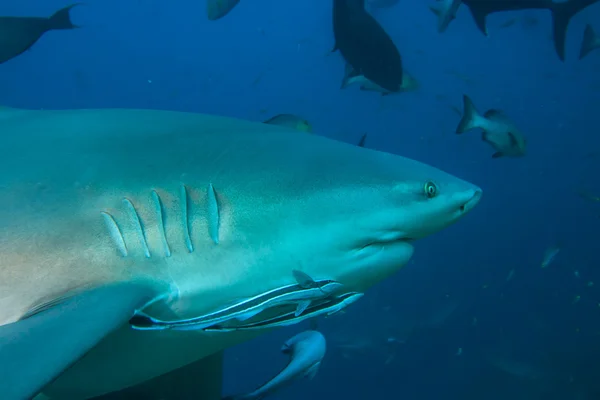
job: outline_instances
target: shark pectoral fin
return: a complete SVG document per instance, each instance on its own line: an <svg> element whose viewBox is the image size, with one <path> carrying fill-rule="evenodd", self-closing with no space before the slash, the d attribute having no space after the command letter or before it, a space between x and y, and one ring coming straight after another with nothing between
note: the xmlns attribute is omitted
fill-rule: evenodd
<svg viewBox="0 0 600 400"><path fill-rule="evenodd" d="M295 313L295 317L297 317L301 315L308 307L311 303L310 299L305 301L301 301L297 306Z"/></svg>
<svg viewBox="0 0 600 400"><path fill-rule="evenodd" d="M306 371L305 376L306 377L311 380L315 377L319 370L319 369L321 362L318 362L313 365Z"/></svg>
<svg viewBox="0 0 600 400"><path fill-rule="evenodd" d="M0 391L2 399L28 399L34 396L111 332L127 322L137 307L141 307L152 298L153 293L147 286L132 284L116 284L87 290L69 297L24 319L0 327Z"/></svg>
<svg viewBox="0 0 600 400"><path fill-rule="evenodd" d="M500 152L495 152L492 156L492 158L499 158L503 156L504 155Z"/></svg>

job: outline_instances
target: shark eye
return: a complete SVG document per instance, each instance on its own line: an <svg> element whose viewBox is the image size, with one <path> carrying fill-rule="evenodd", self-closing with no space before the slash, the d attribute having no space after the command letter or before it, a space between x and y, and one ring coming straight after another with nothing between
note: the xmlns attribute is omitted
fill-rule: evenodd
<svg viewBox="0 0 600 400"><path fill-rule="evenodd" d="M429 198L432 198L436 196L437 194L437 187L433 182L429 181L425 183L424 188L425 195Z"/></svg>

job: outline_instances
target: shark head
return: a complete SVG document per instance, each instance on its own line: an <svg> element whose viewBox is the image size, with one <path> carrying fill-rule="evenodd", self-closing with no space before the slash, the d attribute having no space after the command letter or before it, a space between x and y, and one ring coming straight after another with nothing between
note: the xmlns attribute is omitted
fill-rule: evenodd
<svg viewBox="0 0 600 400"><path fill-rule="evenodd" d="M460 219L478 204L482 194L479 187L433 167L404 157L355 147L347 152L349 158L345 161L339 155L329 169L321 171L319 182L329 182L318 190L310 190L297 199L291 201L292 208L301 212L289 213L285 222L294 228L289 234L280 236L280 244L287 254L294 254L300 268L312 276L332 279L349 286L352 290L361 291L392 274L407 263L413 254L413 242L442 230Z"/></svg>

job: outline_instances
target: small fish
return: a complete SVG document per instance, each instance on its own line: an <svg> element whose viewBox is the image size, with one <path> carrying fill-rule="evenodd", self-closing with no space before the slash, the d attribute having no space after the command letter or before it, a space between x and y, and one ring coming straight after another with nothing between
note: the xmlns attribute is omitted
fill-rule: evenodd
<svg viewBox="0 0 600 400"><path fill-rule="evenodd" d="M206 6L207 14L207 18L212 21L217 20L225 16L238 4L240 0L207 0Z"/></svg>
<svg viewBox="0 0 600 400"><path fill-rule="evenodd" d="M367 78L362 74L354 69L349 63L346 63L345 68L344 77L341 84L341 89L344 89L349 86L355 84L360 85L360 89L364 91L373 91L381 93L383 96L395 93L413 91L419 88L419 82L404 70L402 74L402 79L399 91L397 92L392 92L380 86Z"/></svg>
<svg viewBox="0 0 600 400"><path fill-rule="evenodd" d="M295 115L291 114L279 114L262 122L268 124L281 126L308 133L312 133L312 127L309 122Z"/></svg>
<svg viewBox="0 0 600 400"><path fill-rule="evenodd" d="M526 140L508 117L501 111L493 109L488 110L483 116L477 111L472 101L467 95L463 95L463 116L457 127L456 131L457 135L476 128L480 128L483 130L482 139L493 147L496 151L491 157L496 158L505 156L512 157L520 157L525 155L526 144Z"/></svg>
<svg viewBox="0 0 600 400"><path fill-rule="evenodd" d="M581 44L579 58L580 60L587 56L590 52L600 47L600 37L597 36L594 30L590 24L587 24L584 31L584 36Z"/></svg>
<svg viewBox="0 0 600 400"><path fill-rule="evenodd" d="M514 269L511 269L508 274L506 278L506 282L510 281L514 277L515 271Z"/></svg>
<svg viewBox="0 0 600 400"><path fill-rule="evenodd" d="M544 253L544 255L543 260L541 264L541 268L545 268L549 266L555 258L559 252L560 251L560 247L556 246L555 246L548 248Z"/></svg>
<svg viewBox="0 0 600 400"><path fill-rule="evenodd" d="M45 32L53 30L65 30L77 28L70 20L70 10L78 4L72 4L57 11L50 17L14 17L8 16L0 17L0 64L5 62L21 54L33 46Z"/></svg>
<svg viewBox="0 0 600 400"><path fill-rule="evenodd" d="M438 24L437 28L439 33L441 33L445 31L452 20L456 19L456 14L462 2L461 0L440 0L438 6L430 6L430 10L438 17Z"/></svg>
<svg viewBox="0 0 600 400"><path fill-rule="evenodd" d="M222 400L259 400L269 395L298 378L303 377L314 378L318 371L326 351L326 341L324 337L320 332L312 330L307 330L297 335L286 341L281 350L285 354L290 355L290 361L286 367L277 375L272 379L257 389L249 393L240 395L226 397Z"/></svg>

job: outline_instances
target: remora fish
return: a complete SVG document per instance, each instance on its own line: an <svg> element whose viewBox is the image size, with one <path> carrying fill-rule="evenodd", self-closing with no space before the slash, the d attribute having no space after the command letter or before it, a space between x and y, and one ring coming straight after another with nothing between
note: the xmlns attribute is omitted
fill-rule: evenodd
<svg viewBox="0 0 600 400"><path fill-rule="evenodd" d="M488 110L483 116L476 109L471 99L467 96L463 94L463 115L456 129L456 133L460 134L473 129L480 128L483 130L482 139L493 147L496 151L491 157L496 158L505 156L514 157L519 157L525 155L526 144L526 140L510 119L501 111L493 109Z"/></svg>
<svg viewBox="0 0 600 400"><path fill-rule="evenodd" d="M357 71L371 81L391 92L400 91L403 79L403 73L401 55L390 37L374 18L365 11L364 0L333 0L333 25L335 44L332 51L339 50L345 60Z"/></svg>
<svg viewBox="0 0 600 400"><path fill-rule="evenodd" d="M581 45L580 49L579 60L583 59L588 54L592 51L600 47L600 37L597 36L591 25L587 24L585 28L584 35Z"/></svg>
<svg viewBox="0 0 600 400"><path fill-rule="evenodd" d="M336 291L344 287L338 283L328 280L316 282L302 272L294 270L293 274L298 284L287 285L249 299L237 302L233 305L199 317L173 321L165 321L154 318L142 312L136 312L135 316L129 321L134 329L149 330L175 329L184 330L199 330L217 324L230 321L245 321L273 308L289 305L295 306L293 313L295 317L299 316L310 306L312 302L330 296Z"/></svg>
<svg viewBox="0 0 600 400"><path fill-rule="evenodd" d="M40 393L51 398L79 400L135 386L195 362L195 367L207 372L196 379L201 400L214 400L221 383L221 351L256 336L265 330L207 334L174 330L144 331L132 329L128 322L137 309L162 320L189 319L295 282L291 272L301 264L303 272L318 281L328 279L342 284L347 290L361 293L396 272L412 258L414 241L439 231L459 220L479 202L482 192L477 186L415 160L261 123L192 113L151 110L103 109L45 111L0 109L0 128L7 151L0 159L0 294L0 391L3 400L23 400Z"/></svg>
<svg viewBox="0 0 600 400"><path fill-rule="evenodd" d="M385 89L368 79L362 74L356 70L348 63L346 63L344 75L341 86L341 90L351 85L356 84L360 85L360 89L366 91L375 91L381 93L383 96L391 94L396 92L391 92ZM402 78L402 82L398 92L407 92L416 90L419 86L418 81L405 71L403 71Z"/></svg>
<svg viewBox="0 0 600 400"><path fill-rule="evenodd" d="M225 16L232 10L237 6L240 0L206 0L206 4L207 16L208 20L217 20Z"/></svg>
<svg viewBox="0 0 600 400"><path fill-rule="evenodd" d="M479 30L487 36L486 18L490 13L505 11L512 11L530 9L547 9L551 11L553 22L553 36L556 53L563 62L565 58L565 48L567 28L571 18L584 9L600 0L569 0L560 2L552 0L462 0L462 3L466 5L469 9Z"/></svg>
<svg viewBox="0 0 600 400"><path fill-rule="evenodd" d="M73 4L59 10L50 17L14 17L6 16L0 17L0 64L5 62L23 53L36 43L45 32L52 30L58 30L73 29L77 27L70 21L70 10L78 4Z"/></svg>
<svg viewBox="0 0 600 400"><path fill-rule="evenodd" d="M290 355L290 361L286 367L276 376L259 388L249 393L240 395L225 397L224 400L257 400L262 399L267 396L296 379L303 376L312 379L317 373L326 352L326 341L324 336L319 331L309 330L296 335L287 341L286 341L281 350L285 354Z"/></svg>

